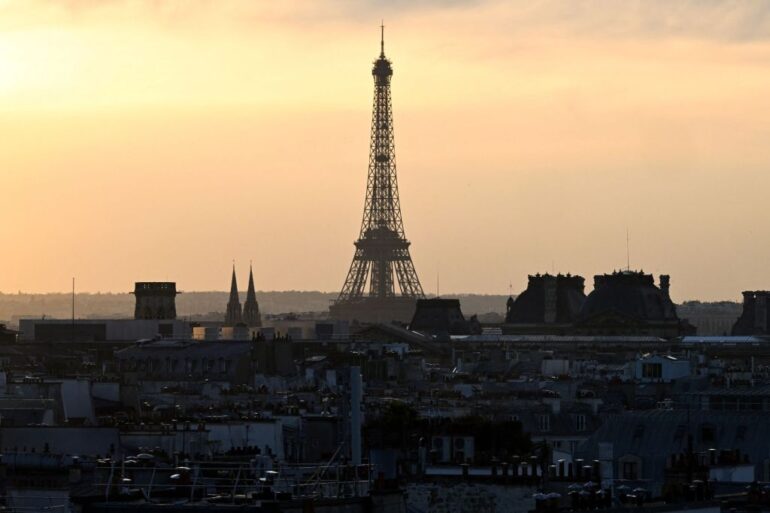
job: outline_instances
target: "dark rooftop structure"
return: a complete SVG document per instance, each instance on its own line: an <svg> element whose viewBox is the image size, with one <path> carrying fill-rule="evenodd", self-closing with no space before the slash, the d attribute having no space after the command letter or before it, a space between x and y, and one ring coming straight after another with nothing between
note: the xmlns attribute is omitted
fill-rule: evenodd
<svg viewBox="0 0 770 513"><path fill-rule="evenodd" d="M0 343L13 343L17 341L18 331L7 328L5 324L0 324Z"/></svg>
<svg viewBox="0 0 770 513"><path fill-rule="evenodd" d="M610 274L596 275L594 279L594 289L587 297L577 317L576 328L578 332L592 334L647 334L670 338L694 333L694 328L678 318L676 308L669 295L670 279L668 275L660 275L659 286L656 286L652 275L634 271L621 271Z"/></svg>
<svg viewBox="0 0 770 513"><path fill-rule="evenodd" d="M468 335L475 331L480 333L480 327L473 317L470 322L465 319L460 307L460 301L456 299L447 299L436 298L432 299L418 299L416 310L410 324L410 330L438 336L461 335Z"/></svg>
<svg viewBox="0 0 770 513"><path fill-rule="evenodd" d="M743 309L740 316L732 327L732 335L763 335L770 334L768 322L768 317L770 317L770 291L743 291Z"/></svg>
<svg viewBox="0 0 770 513"><path fill-rule="evenodd" d="M669 296L670 278L666 275L660 275L659 288L655 285L653 276L642 272L628 271L623 271L610 274L596 275L594 279L594 289L588 296L580 313L581 318L589 317L598 313L614 310L623 315L648 320L669 320L677 318L676 309Z"/></svg>
<svg viewBox="0 0 770 513"><path fill-rule="evenodd" d="M176 318L175 298L177 294L176 286L176 282L135 282L135 289L133 293L136 297L135 312L134 319L172 320Z"/></svg>
<svg viewBox="0 0 770 513"><path fill-rule="evenodd" d="M527 289L514 300L511 296L507 302L505 323L518 325L505 331L521 333L531 331L552 333L559 332L558 325L567 328L574 322L585 300L584 285L584 278L580 276L565 275L559 274L555 276L547 274L529 275Z"/></svg>

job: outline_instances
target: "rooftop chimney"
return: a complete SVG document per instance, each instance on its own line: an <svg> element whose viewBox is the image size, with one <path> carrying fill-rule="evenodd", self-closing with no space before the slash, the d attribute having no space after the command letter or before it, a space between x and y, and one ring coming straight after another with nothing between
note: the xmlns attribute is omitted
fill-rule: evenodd
<svg viewBox="0 0 770 513"><path fill-rule="evenodd" d="M767 302L768 296L768 292L759 292L755 294L754 305L754 319L755 329L762 333L767 333L768 323L767 312L768 314Z"/></svg>
<svg viewBox="0 0 770 513"><path fill-rule="evenodd" d="M743 309L744 313L750 313L754 308L754 291L742 291L743 299Z"/></svg>
<svg viewBox="0 0 770 513"><path fill-rule="evenodd" d="M668 275L660 275L659 280L659 286L662 292L667 296L669 296L670 282L670 276Z"/></svg>

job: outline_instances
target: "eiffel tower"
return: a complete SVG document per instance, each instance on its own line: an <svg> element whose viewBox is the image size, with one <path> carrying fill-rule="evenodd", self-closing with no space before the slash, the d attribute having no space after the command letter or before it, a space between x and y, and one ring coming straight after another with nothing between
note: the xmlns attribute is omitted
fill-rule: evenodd
<svg viewBox="0 0 770 513"><path fill-rule="evenodd" d="M397 182L390 82L393 73L391 62L384 56L384 25L381 29L381 52L372 69L374 81L374 96L367 186L363 218L359 238L355 243L356 250L342 290L329 310L333 318L371 322L409 321L414 313L416 301L424 295L409 252L410 243L405 237L400 205Z"/></svg>

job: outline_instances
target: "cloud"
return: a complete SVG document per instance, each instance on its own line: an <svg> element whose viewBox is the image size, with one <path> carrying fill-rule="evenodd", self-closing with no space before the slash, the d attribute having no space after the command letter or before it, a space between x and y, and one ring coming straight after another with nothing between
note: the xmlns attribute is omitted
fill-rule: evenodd
<svg viewBox="0 0 770 513"><path fill-rule="evenodd" d="M0 17L3 25L44 23L62 19L86 23L93 18L104 17L119 20L129 19L146 23L177 24L181 23L242 25L248 27L258 24L272 23L301 25L374 25L384 18L386 23L406 23L417 18L435 30L436 25L453 18L459 23L474 23L479 32L505 30L513 33L539 31L573 37L591 38L686 38L722 40L734 42L764 40L770 38L770 3L740 0L391 0L297 0L290 2L239 0L8 0L0 6Z"/></svg>
<svg viewBox="0 0 770 513"><path fill-rule="evenodd" d="M625 36L648 37L680 37L739 40L766 39L770 34L770 4L762 2L748 2L732 0L682 0L678 1L664 0L636 0L621 2L609 0L584 0L570 3L550 1L541 2L544 12L555 13L561 23L572 26L581 31L619 37Z"/></svg>

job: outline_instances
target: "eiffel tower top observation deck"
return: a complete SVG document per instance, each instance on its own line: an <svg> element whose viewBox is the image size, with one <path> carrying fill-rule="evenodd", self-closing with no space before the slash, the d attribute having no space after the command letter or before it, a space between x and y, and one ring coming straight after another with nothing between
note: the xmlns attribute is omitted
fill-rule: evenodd
<svg viewBox="0 0 770 513"><path fill-rule="evenodd" d="M394 320L409 320L413 312L416 299L425 297L409 252L410 243L405 237L398 192L390 83L393 72L391 62L386 58L384 50L384 27L382 27L381 52L373 66L374 94L367 186L361 228L352 263L340 295L331 307L332 317L370 321L386 322Z"/></svg>

